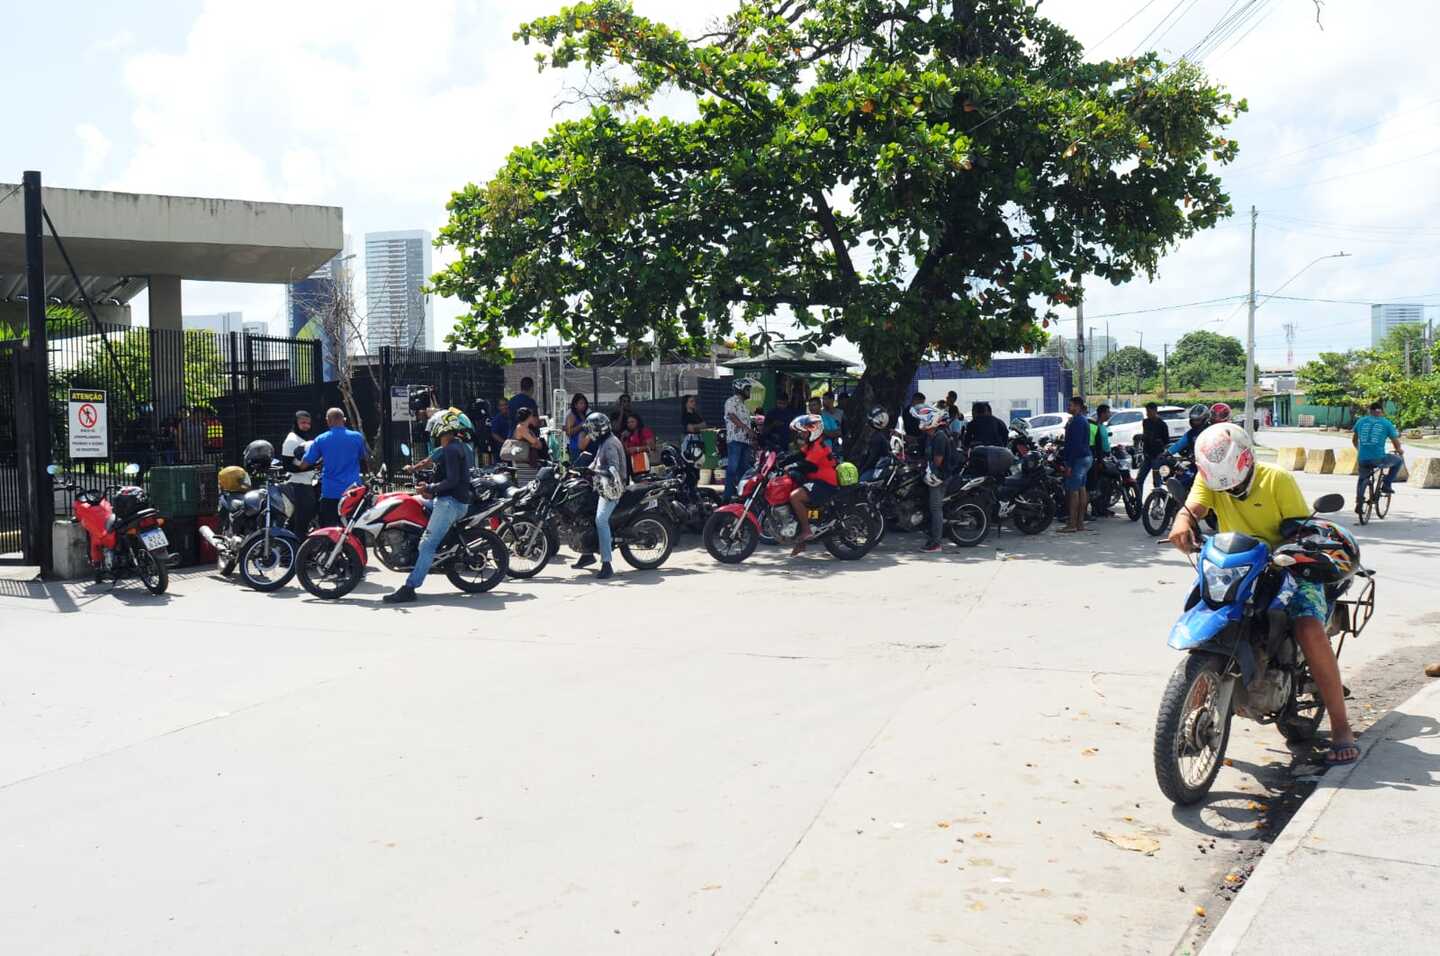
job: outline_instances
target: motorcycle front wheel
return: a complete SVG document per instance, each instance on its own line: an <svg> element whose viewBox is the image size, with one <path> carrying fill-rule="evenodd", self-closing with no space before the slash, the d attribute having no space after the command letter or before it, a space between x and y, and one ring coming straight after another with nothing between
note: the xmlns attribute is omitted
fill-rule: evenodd
<svg viewBox="0 0 1440 956"><path fill-rule="evenodd" d="M1173 516L1170 506L1170 495L1162 489L1154 489L1147 495L1141 508L1140 518L1145 531L1152 537L1159 537L1165 532Z"/></svg>
<svg viewBox="0 0 1440 956"><path fill-rule="evenodd" d="M256 591L269 592L284 587L296 573L296 553L298 548L295 542L287 537L271 536L267 550L265 536L257 535L244 543L241 547L237 558L240 575L247 585Z"/></svg>
<svg viewBox="0 0 1440 956"><path fill-rule="evenodd" d="M306 591L319 598L329 600L339 599L349 593L359 584L364 574L364 561L348 541L327 568L326 563L335 544L327 537L309 537L302 543L297 553L295 561L298 579Z"/></svg>
<svg viewBox="0 0 1440 956"><path fill-rule="evenodd" d="M947 509L945 513L945 532L959 547L976 547L985 540L990 527L990 509L980 502L972 499L966 499Z"/></svg>
<svg viewBox="0 0 1440 956"><path fill-rule="evenodd" d="M455 554L446 565L445 574L450 583L463 592L473 594L487 592L495 587L506 576L508 564L508 552L501 538L489 529L472 528L462 531L467 546Z"/></svg>
<svg viewBox="0 0 1440 956"><path fill-rule="evenodd" d="M823 540L823 545L832 555L841 560L857 560L865 556L878 542L883 531L883 520L878 513L867 504L862 503L848 508L838 517L836 526Z"/></svg>
<svg viewBox="0 0 1440 956"><path fill-rule="evenodd" d="M716 511L707 521L702 534L702 539L706 549L715 560L729 564L736 564L744 561L753 553L761 537L750 519L730 512Z"/></svg>
<svg viewBox="0 0 1440 956"><path fill-rule="evenodd" d="M1216 700L1226 679L1223 673L1225 659L1212 653L1196 652L1188 655L1176 668L1162 696L1155 729L1153 753L1157 782L1162 793L1176 805L1191 805L1202 799L1210 789L1222 764L1230 733L1232 714L1229 707L1223 715L1216 712Z"/></svg>
<svg viewBox="0 0 1440 956"><path fill-rule="evenodd" d="M162 594L168 589L168 563L162 558L142 545L136 544L131 547L137 572L143 585L151 594L158 595Z"/></svg>
<svg viewBox="0 0 1440 956"><path fill-rule="evenodd" d="M499 534L509 553L507 573L513 578L522 579L532 578L544 569L558 548L558 540L553 540L554 534L536 521L522 517L502 527Z"/></svg>
<svg viewBox="0 0 1440 956"><path fill-rule="evenodd" d="M1138 520L1141 516L1141 505L1139 487L1127 484L1123 486L1124 505L1127 516L1132 522Z"/></svg>
<svg viewBox="0 0 1440 956"><path fill-rule="evenodd" d="M617 546L628 564L638 570L653 570L663 565L671 553L676 535L675 527L666 519L654 514L646 514L636 519L626 528L624 540Z"/></svg>

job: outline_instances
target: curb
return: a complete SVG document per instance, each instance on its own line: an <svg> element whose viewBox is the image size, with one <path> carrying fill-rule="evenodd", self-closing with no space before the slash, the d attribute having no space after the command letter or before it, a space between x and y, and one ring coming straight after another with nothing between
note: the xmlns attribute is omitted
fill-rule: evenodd
<svg viewBox="0 0 1440 956"><path fill-rule="evenodd" d="M1301 806L1268 850L1203 947L1203 956L1222 956L1239 953L1245 936L1258 918L1272 892L1288 879L1294 856L1339 791L1343 789L1351 776L1368 758L1375 745L1385 739L1391 724L1398 719L1397 712L1405 709L1419 698L1435 691L1434 685L1428 685L1398 704L1357 738L1362 753L1356 763L1327 770L1314 792Z"/></svg>

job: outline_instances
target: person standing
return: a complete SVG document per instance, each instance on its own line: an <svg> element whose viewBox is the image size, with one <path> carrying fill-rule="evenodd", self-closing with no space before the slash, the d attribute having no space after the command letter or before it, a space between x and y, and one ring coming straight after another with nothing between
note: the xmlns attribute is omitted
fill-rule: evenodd
<svg viewBox="0 0 1440 956"><path fill-rule="evenodd" d="M324 465L321 479L317 526L326 527L339 525L338 502L348 488L359 482L362 469L369 470L369 457L364 438L360 433L346 427L346 416L341 408L331 408L326 413L327 431L313 440L297 467L298 471L313 469L318 462Z"/></svg>
<svg viewBox="0 0 1440 956"><path fill-rule="evenodd" d="M891 433L889 412L880 406L875 406L869 411L858 467L862 481L874 480L876 469L881 460L891 455L890 440Z"/></svg>
<svg viewBox="0 0 1440 956"><path fill-rule="evenodd" d="M1404 462L1403 449L1396 426L1385 416L1383 402L1376 400L1369 405L1369 414L1357 421L1352 432L1352 445L1357 449L1358 479L1357 484L1356 507L1357 515L1364 510L1366 485L1371 471L1376 468L1388 468L1383 479L1380 494L1387 496L1393 495L1393 485ZM1387 454L1384 448L1387 440L1393 445L1394 454Z"/></svg>
<svg viewBox="0 0 1440 956"><path fill-rule="evenodd" d="M614 435L610 418L602 413L596 412L587 417L586 426L591 435L595 456L592 467L597 495L595 521L597 541L601 559L601 567L597 575L597 579L608 579L614 575L612 563L613 540L610 519L623 493L625 485L625 450L619 439ZM583 553L572 566L576 568L587 568L595 562L595 553Z"/></svg>
<svg viewBox="0 0 1440 956"><path fill-rule="evenodd" d="M906 436L907 453L920 453L923 449L923 437L920 431L918 420L915 416L917 411L925 402L925 394L918 392L913 393L907 407L901 413L903 431Z"/></svg>
<svg viewBox="0 0 1440 956"><path fill-rule="evenodd" d="M416 484L417 493L432 501L428 522L419 543L415 564L402 586L382 599L385 603L406 603L416 600L416 591L430 570L437 550L455 522L466 514L473 496L469 478L468 456L464 452L459 436L464 427L459 415L452 409L432 417L430 427L431 437L439 443L434 482Z"/></svg>
<svg viewBox="0 0 1440 956"><path fill-rule="evenodd" d="M538 404L533 396L534 388L534 380L529 375L521 378L519 391L509 401L509 410L513 420L518 421L520 412L527 407L538 412Z"/></svg>
<svg viewBox="0 0 1440 956"><path fill-rule="evenodd" d="M944 528L944 517L943 513L946 488L952 469L953 448L950 434L946 427L947 415L943 410L923 405L916 413L926 442L925 454L926 468L924 479L927 489L930 523L927 538L922 550L931 553L941 551Z"/></svg>
<svg viewBox="0 0 1440 956"><path fill-rule="evenodd" d="M836 455L837 459L843 457L843 432L844 414L843 409L837 406L833 392L827 391L822 399L821 414L825 424L826 436L830 439L832 452Z"/></svg>
<svg viewBox="0 0 1440 956"><path fill-rule="evenodd" d="M656 451L656 440L653 430L646 426L638 413L631 411L625 416L622 443L628 458L629 472L632 478L645 474L649 471L651 461Z"/></svg>
<svg viewBox="0 0 1440 956"><path fill-rule="evenodd" d="M1087 484L1087 493L1098 491L1103 466L1100 461L1110 452L1110 438L1108 425L1111 412L1109 404L1102 404L1097 407L1096 418L1090 425L1092 466ZM1115 513L1111 510L1106 502L1098 500L1093 501L1092 512L1095 517L1113 517Z"/></svg>
<svg viewBox="0 0 1440 956"><path fill-rule="evenodd" d="M490 447L492 458L495 462L499 463L501 449L505 441L512 436L513 430L511 423L508 399L502 398L497 401L496 412L489 420Z"/></svg>
<svg viewBox="0 0 1440 956"><path fill-rule="evenodd" d="M300 410L294 414L294 426L282 444L282 460L291 472L286 481L283 491L292 503L292 513L288 529L302 538L306 535L315 516L317 507L315 475L313 471L296 470L313 436L311 415L308 411Z"/></svg>
<svg viewBox="0 0 1440 956"><path fill-rule="evenodd" d="M1137 485L1143 494L1147 475L1153 475L1154 486L1158 488L1161 480L1158 468L1158 459L1165 453L1170 441L1168 425L1159 415L1157 403L1153 401L1146 403L1141 437L1143 461L1137 481Z"/></svg>
<svg viewBox="0 0 1440 956"><path fill-rule="evenodd" d="M698 400L696 395L688 394L682 397L682 430L685 435L698 435L710 428L698 410Z"/></svg>
<svg viewBox="0 0 1440 956"><path fill-rule="evenodd" d="M189 406L181 406L178 410L178 418L176 430L178 461L183 464L201 463L204 459L205 428L201 409Z"/></svg>
<svg viewBox="0 0 1440 956"><path fill-rule="evenodd" d="M564 429L567 439L567 447L571 461L573 462L590 446L590 436L583 426L589 414L588 398L582 393L574 393L564 423Z"/></svg>
<svg viewBox="0 0 1440 956"><path fill-rule="evenodd" d="M972 406L972 417L964 432L963 444L967 450L976 446L995 446L1004 447L1007 443L1009 435L1009 428L992 414L989 404L984 402L974 402Z"/></svg>
<svg viewBox="0 0 1440 956"><path fill-rule="evenodd" d="M723 501L730 501L734 496L740 477L750 466L755 438L755 434L750 422L750 415L747 403L750 397L754 381L748 378L739 378L733 383L731 396L727 399L724 409L727 451L725 481L722 496Z"/></svg>
<svg viewBox="0 0 1440 956"><path fill-rule="evenodd" d="M632 396L628 393L622 393L618 398L615 410L610 415L612 432L619 433L623 431L626 416L630 413L632 406Z"/></svg>
<svg viewBox="0 0 1440 956"><path fill-rule="evenodd" d="M1056 533L1077 533L1085 530L1084 518L1087 498L1086 482L1094 460L1090 440L1090 424L1085 415L1086 403L1078 396L1072 396L1069 405L1070 418L1065 427L1064 462L1066 473L1064 483L1070 520Z"/></svg>
<svg viewBox="0 0 1440 956"><path fill-rule="evenodd" d="M791 412L784 391L776 395L775 405L764 414L763 441L765 448L782 454L788 450L791 438L790 424L797 416Z"/></svg>

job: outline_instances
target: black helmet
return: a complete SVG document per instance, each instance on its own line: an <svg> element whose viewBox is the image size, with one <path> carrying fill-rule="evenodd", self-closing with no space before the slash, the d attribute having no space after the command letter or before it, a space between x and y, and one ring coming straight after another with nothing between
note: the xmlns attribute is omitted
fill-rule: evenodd
<svg viewBox="0 0 1440 956"><path fill-rule="evenodd" d="M683 437L680 449L681 457L687 462L693 465L701 464L705 456L705 449L703 440L699 435L691 434Z"/></svg>
<svg viewBox="0 0 1440 956"><path fill-rule="evenodd" d="M661 464L670 469L677 469L680 465L680 453L673 445L667 444L662 447L660 455Z"/></svg>
<svg viewBox="0 0 1440 956"><path fill-rule="evenodd" d="M883 430L889 425L890 417L886 409L880 406L876 406L870 410L868 417L868 421L871 426L878 430Z"/></svg>
<svg viewBox="0 0 1440 956"><path fill-rule="evenodd" d="M585 418L584 427L593 438L600 439L608 437L612 432L612 425L609 416L599 412L592 412Z"/></svg>
<svg viewBox="0 0 1440 956"><path fill-rule="evenodd" d="M1196 403L1190 407L1188 413L1189 423L1192 428L1200 428L1209 425L1211 421L1211 408L1203 403Z"/></svg>
<svg viewBox="0 0 1440 956"><path fill-rule="evenodd" d="M246 468L252 470L268 470L274 458L274 449L272 444L264 439L252 441L244 450L242 460Z"/></svg>

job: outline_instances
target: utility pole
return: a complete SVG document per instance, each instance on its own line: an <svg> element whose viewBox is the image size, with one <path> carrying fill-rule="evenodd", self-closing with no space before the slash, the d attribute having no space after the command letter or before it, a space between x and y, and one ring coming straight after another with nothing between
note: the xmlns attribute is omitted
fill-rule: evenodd
<svg viewBox="0 0 1440 956"><path fill-rule="evenodd" d="M1077 289L1076 308L1076 329L1077 351L1076 368L1079 379L1077 393L1083 400L1086 394L1086 356L1083 301L1083 290L1081 286L1081 279L1077 272L1075 279Z"/></svg>
<svg viewBox="0 0 1440 956"><path fill-rule="evenodd" d="M16 408L17 459L21 510L23 555L27 562L39 566L43 576L53 571L54 496L46 469L51 462L52 444L49 402L50 391L48 334L46 325L42 179L39 171L24 171L22 181L26 292L26 327L24 348L17 357L19 374Z"/></svg>
<svg viewBox="0 0 1440 956"><path fill-rule="evenodd" d="M1112 365L1108 383L1109 387L1108 392L1111 404L1115 404L1116 394L1115 371L1112 361ZM1107 319L1105 326L1106 342L1107 353L1106 360L1111 360L1113 356L1113 341L1110 336L1109 324Z"/></svg>
<svg viewBox="0 0 1440 956"><path fill-rule="evenodd" d="M1163 401L1168 395L1168 343L1162 343L1163 354L1162 363L1162 376L1161 393L1160 397Z"/></svg>
<svg viewBox="0 0 1440 956"><path fill-rule="evenodd" d="M1425 375L1429 375L1433 373L1433 359L1434 343L1433 320L1428 320L1426 326L1424 352L1422 358L1422 367Z"/></svg>
<svg viewBox="0 0 1440 956"><path fill-rule="evenodd" d="M1404 341L1404 363L1405 375L1407 379L1411 377L1412 373L1411 356L1411 343L1408 337Z"/></svg>
<svg viewBox="0 0 1440 956"><path fill-rule="evenodd" d="M1094 377L1095 378L1094 344L1093 340L1094 328L1092 325L1088 330L1087 352L1089 356L1090 370L1090 378L1091 382L1090 387L1093 391L1095 387Z"/></svg>
<svg viewBox="0 0 1440 956"><path fill-rule="evenodd" d="M1247 333L1246 382L1245 417L1244 426L1248 437L1253 438L1255 405L1255 315L1257 306L1255 273L1256 269L1256 228L1259 214L1253 205L1251 211L1250 276L1250 286L1248 310Z"/></svg>

